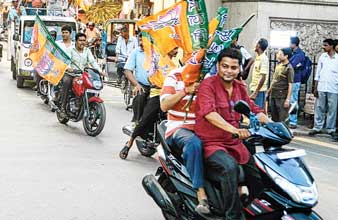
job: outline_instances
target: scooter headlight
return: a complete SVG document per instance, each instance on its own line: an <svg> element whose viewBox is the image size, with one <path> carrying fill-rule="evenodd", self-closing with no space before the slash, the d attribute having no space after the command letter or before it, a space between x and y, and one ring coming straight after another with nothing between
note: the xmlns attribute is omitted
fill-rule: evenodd
<svg viewBox="0 0 338 220"><path fill-rule="evenodd" d="M309 187L302 186L294 184L290 182L278 174L270 168L266 166L266 170L269 175L278 186L282 189L296 202L302 204L311 206L315 205L318 199L318 193L317 188L315 183L314 183Z"/></svg>
<svg viewBox="0 0 338 220"><path fill-rule="evenodd" d="M100 80L96 80L94 81L93 82L93 87L98 90L102 88L102 82Z"/></svg>

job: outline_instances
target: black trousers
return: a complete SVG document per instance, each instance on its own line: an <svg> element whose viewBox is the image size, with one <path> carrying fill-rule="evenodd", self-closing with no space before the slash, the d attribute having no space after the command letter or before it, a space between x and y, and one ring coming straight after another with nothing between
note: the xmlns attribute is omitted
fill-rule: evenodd
<svg viewBox="0 0 338 220"><path fill-rule="evenodd" d="M67 74L64 74L63 79L62 78L63 84L61 94L61 99L62 97L61 103L62 101L61 108L65 109L66 107L67 100L69 91L71 88L73 80L74 77Z"/></svg>
<svg viewBox="0 0 338 220"><path fill-rule="evenodd" d="M133 115L132 122L134 122L138 123L141 119L145 107L150 93L150 86L141 85L144 89L144 92L135 96L133 99L132 103Z"/></svg>
<svg viewBox="0 0 338 220"><path fill-rule="evenodd" d="M209 157L205 162L206 173L206 177L212 181L220 184L221 188L223 206L224 214L225 219L230 220L245 220L244 214L242 210L242 205L240 201L238 190L239 167L236 160L230 155L223 151L217 151ZM258 170L255 165L253 157L251 156L247 164L242 165L245 174L245 178L246 184L249 190L250 196L251 199L255 198L262 192L263 188L263 184Z"/></svg>
<svg viewBox="0 0 338 220"><path fill-rule="evenodd" d="M137 136L141 136L143 139L145 136L152 127L153 125L156 121L161 110L160 107L160 101L159 96L155 96L155 97L150 98L146 104L145 109L144 107L143 113L141 119L134 129L132 136L132 138L136 138Z"/></svg>

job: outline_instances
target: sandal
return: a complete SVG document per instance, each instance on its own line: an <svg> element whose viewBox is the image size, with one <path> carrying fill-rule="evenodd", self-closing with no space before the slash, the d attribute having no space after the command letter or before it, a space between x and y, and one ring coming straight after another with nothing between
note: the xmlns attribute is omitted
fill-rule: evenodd
<svg viewBox="0 0 338 220"><path fill-rule="evenodd" d="M126 159L128 155L130 149L131 148L127 146L128 142L127 142L120 152L119 155L121 159Z"/></svg>
<svg viewBox="0 0 338 220"><path fill-rule="evenodd" d="M196 207L195 210L197 213L204 214L209 214L210 212L208 201L207 199L202 199Z"/></svg>

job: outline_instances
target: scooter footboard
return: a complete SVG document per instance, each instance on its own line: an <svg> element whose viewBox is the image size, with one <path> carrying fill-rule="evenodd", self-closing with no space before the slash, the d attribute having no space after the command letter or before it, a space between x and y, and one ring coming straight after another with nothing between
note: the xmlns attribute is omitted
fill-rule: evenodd
<svg viewBox="0 0 338 220"><path fill-rule="evenodd" d="M302 220L323 220L315 211L311 210L309 212L295 213L290 213L286 216L292 217L290 218L285 218L285 219Z"/></svg>
<svg viewBox="0 0 338 220"><path fill-rule="evenodd" d="M158 206L164 211L171 213L175 216L177 216L177 213L175 208L171 200L168 195L162 187L157 180L154 175L150 174L148 174L143 178L142 183L143 187L147 193L151 196Z"/></svg>

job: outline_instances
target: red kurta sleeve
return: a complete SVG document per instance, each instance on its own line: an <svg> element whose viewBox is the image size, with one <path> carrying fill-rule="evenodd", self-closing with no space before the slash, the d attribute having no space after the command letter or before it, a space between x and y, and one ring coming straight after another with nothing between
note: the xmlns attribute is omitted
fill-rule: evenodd
<svg viewBox="0 0 338 220"><path fill-rule="evenodd" d="M199 87L196 102L196 114L200 115L198 116L200 117L204 117L208 114L212 112L216 112L215 97L215 92L211 82L211 78L210 78L203 80Z"/></svg>

